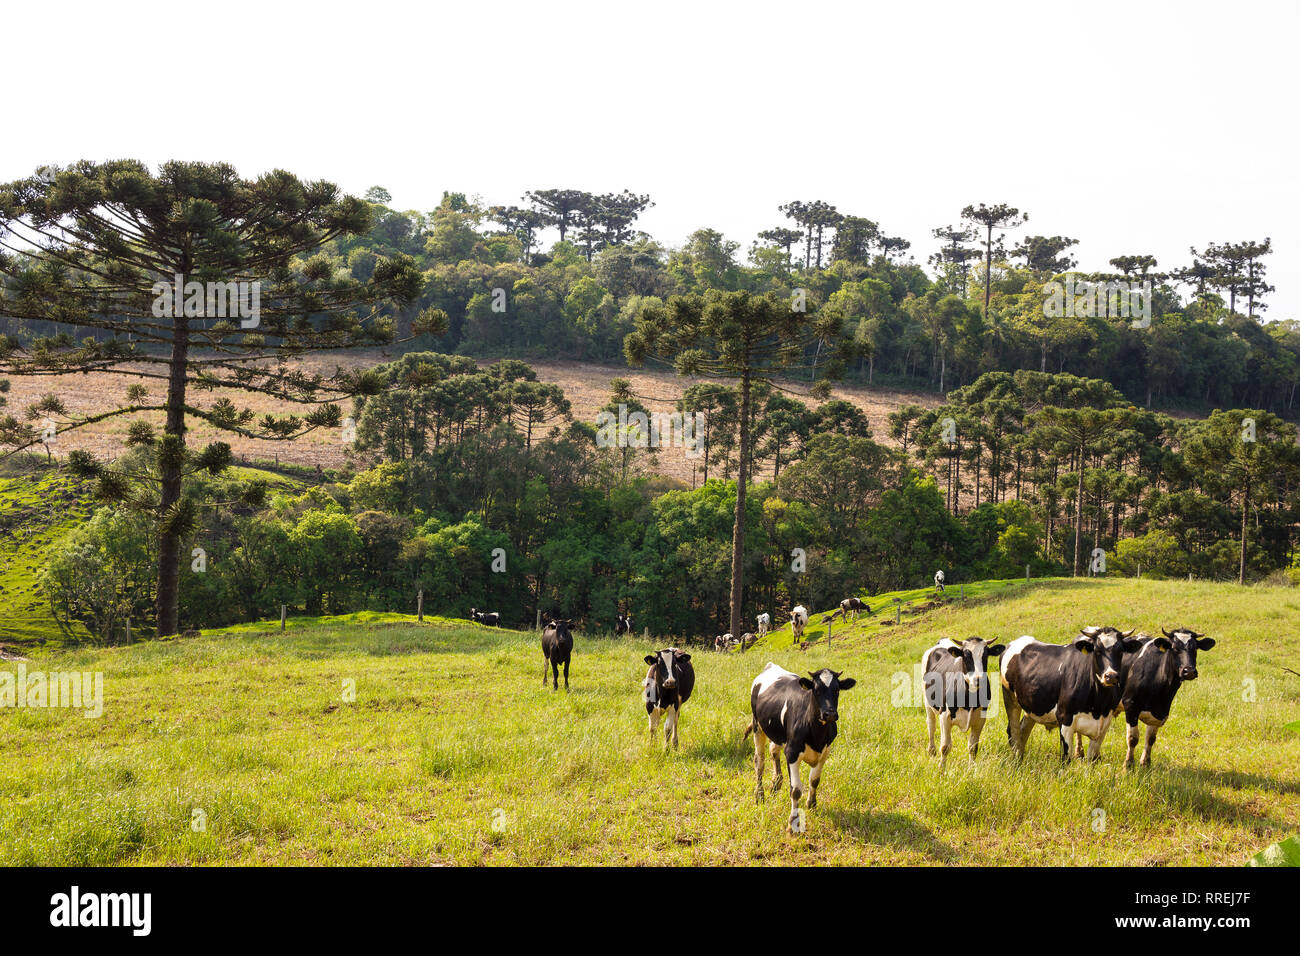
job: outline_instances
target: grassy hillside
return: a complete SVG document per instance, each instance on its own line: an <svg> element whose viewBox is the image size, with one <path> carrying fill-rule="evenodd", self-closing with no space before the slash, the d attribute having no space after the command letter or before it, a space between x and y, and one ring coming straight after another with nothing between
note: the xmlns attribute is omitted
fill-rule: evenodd
<svg viewBox="0 0 1300 956"><path fill-rule="evenodd" d="M667 755L648 740L638 691L649 643L578 636L570 693L543 690L536 636L448 622L334 620L281 633L249 629L115 649L32 652L27 668L103 670L105 709L98 720L67 710L0 709L7 759L0 768L0 863L489 863L1235 864L1300 828L1300 734L1283 726L1300 716L1300 681L1280 668L1300 664L1300 594L1293 590L1151 580L1022 584L846 636L831 647L772 647L742 655L696 654L698 690L683 712L681 751ZM946 772L926 755L923 712L892 702L925 647L940 636L1012 637L1025 632L1059 642L1084 623L1194 626L1220 642L1200 660L1201 679L1183 687L1149 770L1123 771L1121 735L1108 737L1100 764L1059 767L1056 740L1037 730L1021 767L1009 761L1000 711L987 730L978 764L968 767L960 732ZM831 665L860 681L841 698L842 727L806 835L788 836L786 792L754 805L752 749L742 741L751 679L769 658L800 671ZM355 682L355 701L344 700L345 681Z"/></svg>

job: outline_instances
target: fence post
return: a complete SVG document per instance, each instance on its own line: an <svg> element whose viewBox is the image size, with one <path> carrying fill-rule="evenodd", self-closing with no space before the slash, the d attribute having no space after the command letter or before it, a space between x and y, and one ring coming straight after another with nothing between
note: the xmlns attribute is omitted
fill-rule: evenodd
<svg viewBox="0 0 1300 956"><path fill-rule="evenodd" d="M418 622L423 622L423 590L419 589L417 597L417 618Z"/></svg>
<svg viewBox="0 0 1300 956"><path fill-rule="evenodd" d="M830 646L833 631L834 619L832 618L827 624L827 631L826 638L828 649Z"/></svg>
<svg viewBox="0 0 1300 956"><path fill-rule="evenodd" d="M126 642L128 645L133 643L131 620L129 616L126 619Z"/></svg>
<svg viewBox="0 0 1300 956"><path fill-rule="evenodd" d="M1026 581L1028 582L1030 579L1030 566L1028 563L1025 568L1026 572Z"/></svg>
<svg viewBox="0 0 1300 956"><path fill-rule="evenodd" d="M287 605L281 604L280 623L280 629L283 633L286 629L287 611Z"/></svg>
<svg viewBox="0 0 1300 956"><path fill-rule="evenodd" d="M539 606L536 611L535 626L535 630L541 630L541 617L542 613Z"/></svg>
<svg viewBox="0 0 1300 956"><path fill-rule="evenodd" d="M959 586L959 599L964 601L964 583Z"/></svg>
<svg viewBox="0 0 1300 956"><path fill-rule="evenodd" d="M901 612L902 600L898 598L893 598L896 608L896 625L901 625Z"/></svg>

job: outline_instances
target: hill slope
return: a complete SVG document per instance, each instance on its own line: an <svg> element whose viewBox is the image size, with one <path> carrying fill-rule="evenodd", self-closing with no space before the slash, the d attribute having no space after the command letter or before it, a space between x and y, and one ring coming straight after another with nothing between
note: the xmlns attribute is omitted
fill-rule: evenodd
<svg viewBox="0 0 1300 956"><path fill-rule="evenodd" d="M681 751L666 755L648 740L639 695L645 642L578 637L569 694L542 689L536 636L450 622L337 621L280 633L243 631L105 650L33 651L27 669L104 671L104 715L88 720L77 711L0 708L0 726L11 757L0 770L0 863L502 863L1241 864L1256 851L1300 828L1300 735L1283 727L1300 711L1300 681L1280 669L1296 665L1300 594L1293 590L1147 581L1070 581L1011 587L985 598L950 605L834 644L725 655L697 652L698 691L683 711ZM961 733L945 772L925 752L924 717L905 700L921 651L939 636L1034 634L1055 641L1086 623L1193 625L1219 641L1201 660L1201 679L1183 687L1149 770L1124 771L1120 735L1108 737L1100 764L1059 766L1055 740L1036 730L1022 766L1009 761L1000 714L994 714L975 767L967 765ZM752 749L742 741L750 680L768 658L801 672L829 664L860 681L841 698L841 730L806 835L784 834L789 799L784 792L755 806Z"/></svg>

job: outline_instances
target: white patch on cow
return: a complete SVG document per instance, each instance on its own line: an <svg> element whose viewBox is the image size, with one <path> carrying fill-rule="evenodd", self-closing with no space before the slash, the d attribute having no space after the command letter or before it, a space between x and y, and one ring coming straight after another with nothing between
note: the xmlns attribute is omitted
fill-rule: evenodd
<svg viewBox="0 0 1300 956"><path fill-rule="evenodd" d="M823 758L826 751L815 751L809 746L805 746L800 759L811 766L816 766Z"/></svg>
<svg viewBox="0 0 1300 956"><path fill-rule="evenodd" d="M1156 719L1149 711L1144 711L1139 714L1139 720L1143 723L1156 728L1162 727L1166 721Z"/></svg>
<svg viewBox="0 0 1300 956"><path fill-rule="evenodd" d="M788 708L788 703L784 704L780 713L780 722L784 727L787 712Z"/></svg>
<svg viewBox="0 0 1300 956"><path fill-rule="evenodd" d="M829 688L832 686L834 679L834 674L828 671L823 671L819 676L823 685Z"/></svg>
<svg viewBox="0 0 1300 956"><path fill-rule="evenodd" d="M1107 714L1100 718L1095 718L1088 713L1075 714L1072 724L1073 733L1096 739L1105 735L1112 721L1112 716Z"/></svg>
<svg viewBox="0 0 1300 956"><path fill-rule="evenodd" d="M752 683L752 688L758 688L760 695L764 693L773 683L784 677L795 677L796 675L769 661Z"/></svg>
<svg viewBox="0 0 1300 956"><path fill-rule="evenodd" d="M1000 671L1000 680L1003 687L1010 688L1007 678L1007 674L1010 669L1010 663L1019 653L1032 644L1040 643L1033 636L1026 635L1018 638L1009 643L1001 658Z"/></svg>

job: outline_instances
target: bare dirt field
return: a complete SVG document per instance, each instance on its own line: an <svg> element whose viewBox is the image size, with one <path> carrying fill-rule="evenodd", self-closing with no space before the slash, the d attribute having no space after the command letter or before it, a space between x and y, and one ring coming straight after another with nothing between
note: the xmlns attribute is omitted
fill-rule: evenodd
<svg viewBox="0 0 1300 956"><path fill-rule="evenodd" d="M618 367L566 361L533 361L528 361L542 381L560 385L571 403L573 418L594 423L597 410L608 401L610 380L620 377L630 380L635 394L650 410L668 412L693 380L681 378L671 371ZM166 383L159 379L130 374L119 372L74 373L60 376L12 377L7 410L22 419L24 408L48 394L58 395L74 419L101 413L123 404L128 386L144 383L152 401L160 401ZM194 448L218 439L229 443L238 458L268 460L338 469L349 462L352 453L337 430L318 430L288 442L251 439L222 432L202 422L192 422L188 442ZM137 419L151 420L161 428L163 414L146 412L116 417L61 434L52 447L58 457L75 448L86 449L102 459L111 459L125 450L128 424ZM940 403L938 394L842 385L834 389L834 397L849 400L865 411L876 439L889 445L887 416L909 402L930 408ZM296 361L300 369L329 376L338 368L351 369L389 362L397 353L378 349L313 355ZM256 413L287 414L307 410L262 396L230 390L191 393L192 402L206 408L223 397ZM690 483L695 464L680 448L661 449L656 472ZM804 383L788 383L792 390L805 391ZM344 402L344 415L350 411L350 402Z"/></svg>

